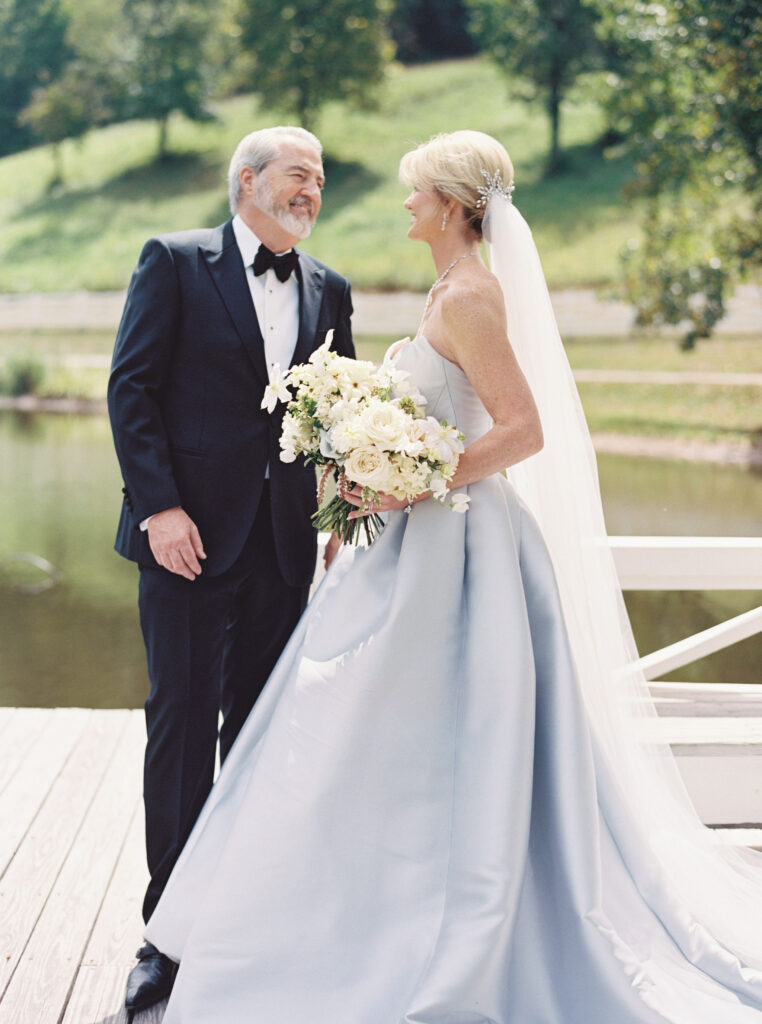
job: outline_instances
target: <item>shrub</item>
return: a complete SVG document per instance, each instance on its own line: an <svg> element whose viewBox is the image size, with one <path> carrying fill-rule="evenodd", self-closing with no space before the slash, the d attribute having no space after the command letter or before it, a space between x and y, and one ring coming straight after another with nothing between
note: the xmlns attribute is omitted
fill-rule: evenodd
<svg viewBox="0 0 762 1024"><path fill-rule="evenodd" d="M45 377L45 370L43 364L38 360L31 357L13 357L7 360L1 383L2 391L10 396L18 396L34 394L38 391Z"/></svg>

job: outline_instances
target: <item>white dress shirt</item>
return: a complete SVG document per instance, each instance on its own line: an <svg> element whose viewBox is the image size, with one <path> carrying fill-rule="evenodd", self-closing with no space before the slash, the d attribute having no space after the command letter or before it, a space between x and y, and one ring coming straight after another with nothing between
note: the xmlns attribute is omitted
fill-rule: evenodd
<svg viewBox="0 0 762 1024"><path fill-rule="evenodd" d="M265 344L265 357L269 371L277 363L283 373L290 365L296 344L299 324L299 288L295 272L284 282L280 281L272 267L257 278L253 271L253 263L261 242L240 216L235 215L232 226L242 258L257 318Z"/></svg>
<svg viewBox="0 0 762 1024"><path fill-rule="evenodd" d="M253 263L260 245L260 240L237 213L231 222L243 263L256 315L264 341L265 358L269 372L277 363L283 373L290 366L297 340L299 324L299 285L295 272L283 283L279 280L273 268L269 268L259 277L254 276ZM141 530L146 530L150 516L140 523ZM269 477L269 463L264 476Z"/></svg>

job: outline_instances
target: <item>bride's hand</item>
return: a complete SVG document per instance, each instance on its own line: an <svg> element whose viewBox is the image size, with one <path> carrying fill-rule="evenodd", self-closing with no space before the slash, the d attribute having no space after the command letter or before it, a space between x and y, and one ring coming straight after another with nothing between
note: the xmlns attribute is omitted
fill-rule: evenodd
<svg viewBox="0 0 762 1024"><path fill-rule="evenodd" d="M379 494L379 500L371 503L365 502L362 495L362 488L357 485L350 490L342 487L340 492L343 499L356 506L358 510L349 514L348 519L354 519L371 514L406 508L409 503L388 494Z"/></svg>

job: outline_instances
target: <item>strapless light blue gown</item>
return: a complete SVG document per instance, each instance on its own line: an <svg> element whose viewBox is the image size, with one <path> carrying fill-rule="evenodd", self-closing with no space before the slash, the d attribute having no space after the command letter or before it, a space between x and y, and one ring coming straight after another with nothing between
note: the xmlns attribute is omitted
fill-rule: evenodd
<svg viewBox="0 0 762 1024"><path fill-rule="evenodd" d="M164 1024L658 1024L761 1024L762 977L739 965L706 935L671 935L633 882L632 859L643 854L614 843L597 796L600 787L552 570L542 537L505 478L498 474L468 487L471 507L461 516L430 500L416 504L410 515L392 513L383 534L367 549L343 550L320 586L227 761L145 933L157 947L181 963ZM428 412L461 427L470 443L491 428L490 418L463 372L418 336L396 358L429 400Z"/></svg>

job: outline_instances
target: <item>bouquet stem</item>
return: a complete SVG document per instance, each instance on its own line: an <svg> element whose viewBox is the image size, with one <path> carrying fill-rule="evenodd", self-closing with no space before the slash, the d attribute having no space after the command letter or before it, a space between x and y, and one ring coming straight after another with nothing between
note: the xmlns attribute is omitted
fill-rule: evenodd
<svg viewBox="0 0 762 1024"><path fill-rule="evenodd" d="M350 513L359 511L357 507L336 495L325 505L320 508L312 517L313 524L319 531L334 532L339 536L343 543L357 544L363 531L368 545L372 542L384 526L384 521L378 514L372 513L349 520Z"/></svg>

